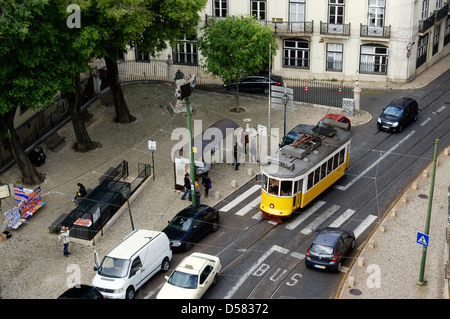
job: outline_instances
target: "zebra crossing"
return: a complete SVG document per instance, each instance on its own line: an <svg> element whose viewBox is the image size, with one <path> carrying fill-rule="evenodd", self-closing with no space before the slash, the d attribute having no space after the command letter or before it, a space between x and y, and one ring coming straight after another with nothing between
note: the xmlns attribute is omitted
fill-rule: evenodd
<svg viewBox="0 0 450 319"><path fill-rule="evenodd" d="M286 229L291 231L294 230L299 231L303 234L308 235L333 216L342 206L333 204L328 207L326 201L317 200L298 216L281 225ZM261 190L261 185L254 185L237 197L229 201L226 205L218 209L222 213L231 213L243 217L256 208L257 212L250 218L257 220L262 220L262 213L259 209ZM341 227L355 215L356 211L349 208L331 222L328 227ZM368 215L365 219L361 221L353 231L356 237L360 236L378 217L374 215ZM277 224L276 222L268 220L266 221L271 224ZM310 223L305 225L306 220Z"/></svg>

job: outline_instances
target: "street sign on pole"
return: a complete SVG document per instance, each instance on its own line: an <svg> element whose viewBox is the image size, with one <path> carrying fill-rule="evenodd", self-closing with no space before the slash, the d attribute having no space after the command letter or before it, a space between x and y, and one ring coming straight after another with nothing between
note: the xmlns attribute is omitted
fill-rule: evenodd
<svg viewBox="0 0 450 319"><path fill-rule="evenodd" d="M417 237L416 241L417 243L422 245L426 247L428 247L429 243L429 235L419 232L417 232Z"/></svg>
<svg viewBox="0 0 450 319"><path fill-rule="evenodd" d="M271 86L271 107L274 109L282 109L286 106L285 105L290 107L289 111L293 112L293 90L292 88L288 88L285 86Z"/></svg>

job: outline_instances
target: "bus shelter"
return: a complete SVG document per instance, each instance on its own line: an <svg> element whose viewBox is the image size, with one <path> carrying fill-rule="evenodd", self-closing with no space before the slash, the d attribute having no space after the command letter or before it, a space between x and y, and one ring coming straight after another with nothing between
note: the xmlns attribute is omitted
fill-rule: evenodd
<svg viewBox="0 0 450 319"><path fill-rule="evenodd" d="M130 183L107 179L105 179L91 192L87 195L75 209L71 211L67 217L62 221L61 225L70 228L70 233L71 237L87 240L91 240L103 227L126 201L129 197L131 192L131 185Z"/></svg>

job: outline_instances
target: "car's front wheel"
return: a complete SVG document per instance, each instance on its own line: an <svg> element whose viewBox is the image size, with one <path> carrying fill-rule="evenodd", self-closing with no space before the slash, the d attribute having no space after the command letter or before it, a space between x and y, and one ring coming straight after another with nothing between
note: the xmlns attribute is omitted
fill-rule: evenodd
<svg viewBox="0 0 450 319"><path fill-rule="evenodd" d="M219 221L217 220L216 219L213 223L212 227L212 231L215 232L220 228Z"/></svg>
<svg viewBox="0 0 450 319"><path fill-rule="evenodd" d="M168 257L165 257L161 265L161 271L166 272L169 270L170 266L170 262Z"/></svg>
<svg viewBox="0 0 450 319"><path fill-rule="evenodd" d="M131 286L127 288L126 293L126 299L134 299L135 295L135 291L133 287Z"/></svg>

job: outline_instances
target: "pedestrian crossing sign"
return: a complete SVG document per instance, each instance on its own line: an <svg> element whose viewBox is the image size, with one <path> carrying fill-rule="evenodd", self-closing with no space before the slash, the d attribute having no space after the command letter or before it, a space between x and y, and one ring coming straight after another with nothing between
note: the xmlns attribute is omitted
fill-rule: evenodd
<svg viewBox="0 0 450 319"><path fill-rule="evenodd" d="M429 241L429 235L419 232L417 234L417 238L416 242L419 244L424 245L422 246L428 247Z"/></svg>

